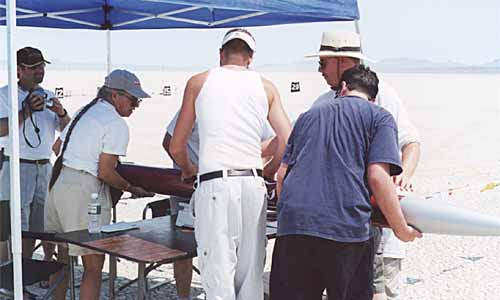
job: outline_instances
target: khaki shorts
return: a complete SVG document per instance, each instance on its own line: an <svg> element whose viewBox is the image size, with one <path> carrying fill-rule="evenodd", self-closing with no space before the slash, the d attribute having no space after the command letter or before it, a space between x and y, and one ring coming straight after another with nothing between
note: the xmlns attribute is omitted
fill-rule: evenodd
<svg viewBox="0 0 500 300"><path fill-rule="evenodd" d="M88 229L88 219L87 212L92 193L98 193L101 204L101 224L106 225L110 223L111 217L111 199L109 191L109 187L94 176L86 172L77 170L64 166L61 171L60 175L49 194L45 207L45 231L60 233ZM92 254L102 254L99 252L69 244L70 245L62 244L69 248L69 255L74 256L80 256Z"/></svg>
<svg viewBox="0 0 500 300"><path fill-rule="evenodd" d="M374 278L373 282L374 294L380 294L385 293L388 299L394 299L399 295L401 283L401 265L402 259L394 258L385 258L380 254L376 254L374 262Z"/></svg>

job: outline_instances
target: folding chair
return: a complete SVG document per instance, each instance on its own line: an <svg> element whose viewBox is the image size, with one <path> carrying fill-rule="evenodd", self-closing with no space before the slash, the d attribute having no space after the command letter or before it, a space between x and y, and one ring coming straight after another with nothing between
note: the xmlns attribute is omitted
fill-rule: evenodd
<svg viewBox="0 0 500 300"><path fill-rule="evenodd" d="M142 217L144 221L146 219L147 211L151 209L152 218L167 216L171 214L170 201L169 197L164 199L158 200L151 202L147 203L143 211Z"/></svg>
<svg viewBox="0 0 500 300"><path fill-rule="evenodd" d="M23 259L22 263L23 279L23 286L28 286L45 280L49 280L50 276L62 270L55 283L51 285L42 299L49 299L57 286L57 285L61 283L64 277L64 271L65 265L55 262L44 261L29 259ZM9 254L9 258L7 261L0 264L0 295L9 298L13 298L13 289L14 285L13 278L13 262ZM9 201L0 201L0 241L5 242L9 245L10 237L10 218Z"/></svg>
<svg viewBox="0 0 500 300"><path fill-rule="evenodd" d="M154 218L158 217L167 216L171 214L170 199L166 198L151 202L146 204L145 208L143 210L143 220L145 220L147 215L147 211L151 209L151 217ZM160 264L151 264L146 270L147 274L160 266ZM154 289L162 286L170 282L166 281L168 282L160 283L150 288L150 289ZM193 271L200 275L200 271L197 267L193 265L192 267Z"/></svg>

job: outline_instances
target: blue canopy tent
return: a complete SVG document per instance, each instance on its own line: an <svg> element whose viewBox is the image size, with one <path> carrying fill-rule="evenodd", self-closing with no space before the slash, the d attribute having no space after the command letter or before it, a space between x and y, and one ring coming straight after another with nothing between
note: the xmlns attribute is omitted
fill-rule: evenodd
<svg viewBox="0 0 500 300"><path fill-rule="evenodd" d="M137 29L188 28L216 28L258 26L295 23L348 20L357 20L359 16L356 0L339 0L335 1L317 0L268 0L264 1L208 0L93 0L86 1L78 0L53 1L55 0L37 1L17 0L17 26L44 27L48 28L114 30ZM0 25L5 25L5 10L0 12ZM5 8L5 0L1 0L0 8Z"/></svg>
<svg viewBox="0 0 500 300"><path fill-rule="evenodd" d="M49 28L102 30L107 32L108 72L111 64L110 45L110 31L116 30L158 29L177 28L193 28L202 29L236 27L264 26L282 24L358 20L359 16L357 0L211 0L45 0L0 0L0 25L7 25L7 42L9 98L11 111L9 119L11 154L12 162L19 162L19 138L17 89L11 87L16 87L16 59L14 46L16 26L24 26ZM11 163L11 191L12 251L15 269L15 299L22 299L21 249L20 210L19 163Z"/></svg>

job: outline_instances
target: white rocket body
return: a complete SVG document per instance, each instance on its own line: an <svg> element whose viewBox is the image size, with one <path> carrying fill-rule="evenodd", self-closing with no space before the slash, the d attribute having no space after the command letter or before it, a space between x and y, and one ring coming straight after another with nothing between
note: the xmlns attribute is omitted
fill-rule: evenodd
<svg viewBox="0 0 500 300"><path fill-rule="evenodd" d="M411 225L423 233L428 233L448 235L471 236L500 236L500 217L495 217L470 211L463 208L455 207L444 202L437 201L433 199L425 199L416 196L408 195L400 200L401 208L406 219L407 223Z"/></svg>

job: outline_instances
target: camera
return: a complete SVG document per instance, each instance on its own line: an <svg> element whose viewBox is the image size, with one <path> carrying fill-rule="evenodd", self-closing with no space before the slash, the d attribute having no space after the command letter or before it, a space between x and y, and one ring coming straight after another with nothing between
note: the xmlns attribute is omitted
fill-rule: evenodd
<svg viewBox="0 0 500 300"><path fill-rule="evenodd" d="M31 91L31 93L32 96L40 96L44 99L48 98L47 97L47 94L43 88L37 88Z"/></svg>
<svg viewBox="0 0 500 300"><path fill-rule="evenodd" d="M52 99L48 99L46 98L44 99L45 103L45 107L49 108L53 107L54 104Z"/></svg>
<svg viewBox="0 0 500 300"><path fill-rule="evenodd" d="M31 93L32 96L39 96L43 99L44 103L44 107L45 107L49 108L53 106L53 100L48 98L48 96L44 89L39 87L39 88L34 89Z"/></svg>

